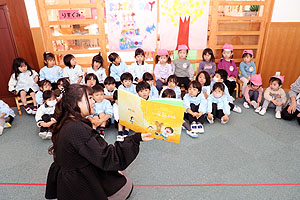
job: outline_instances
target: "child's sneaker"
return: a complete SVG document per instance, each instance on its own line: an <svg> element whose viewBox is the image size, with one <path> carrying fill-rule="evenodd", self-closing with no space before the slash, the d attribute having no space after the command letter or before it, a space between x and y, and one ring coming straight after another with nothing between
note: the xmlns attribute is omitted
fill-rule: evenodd
<svg viewBox="0 0 300 200"><path fill-rule="evenodd" d="M37 107L35 105L34 108L32 110L32 114L36 114L37 110Z"/></svg>
<svg viewBox="0 0 300 200"><path fill-rule="evenodd" d="M256 113L260 112L261 108L261 106L260 106L256 108L255 111Z"/></svg>
<svg viewBox="0 0 300 200"><path fill-rule="evenodd" d="M239 113L243 112L242 111L240 107L235 105L234 106L233 111Z"/></svg>
<svg viewBox="0 0 300 200"><path fill-rule="evenodd" d="M39 132L39 136L43 139L46 139L47 136L47 132Z"/></svg>
<svg viewBox="0 0 300 200"><path fill-rule="evenodd" d="M51 139L52 137L52 132L49 131L49 133L48 131L45 139Z"/></svg>
<svg viewBox="0 0 300 200"><path fill-rule="evenodd" d="M32 114L33 110L29 107L25 108L25 110L27 113L28 114Z"/></svg>
<svg viewBox="0 0 300 200"><path fill-rule="evenodd" d="M278 110L275 114L275 118L277 119L281 119L281 112L279 111Z"/></svg>
<svg viewBox="0 0 300 200"><path fill-rule="evenodd" d="M243 103L244 108L249 109L250 108L248 103L246 102Z"/></svg>
<svg viewBox="0 0 300 200"><path fill-rule="evenodd" d="M201 133L200 134L204 133L204 129L203 125L199 122L197 124L197 133Z"/></svg>
<svg viewBox="0 0 300 200"><path fill-rule="evenodd" d="M251 100L251 104L256 110L257 106L257 102L253 100L252 102Z"/></svg>
<svg viewBox="0 0 300 200"><path fill-rule="evenodd" d="M263 116L263 114L264 116L266 112L266 108L262 108L259 112L259 114Z"/></svg>
<svg viewBox="0 0 300 200"><path fill-rule="evenodd" d="M13 126L8 122L6 122L4 126L4 128L11 128Z"/></svg>
<svg viewBox="0 0 300 200"><path fill-rule="evenodd" d="M124 142L124 137L122 135L118 135L116 141L122 142L123 140Z"/></svg>
<svg viewBox="0 0 300 200"><path fill-rule="evenodd" d="M197 133L197 131L198 127L196 122L192 122L191 125L191 131L195 133Z"/></svg>
<svg viewBox="0 0 300 200"><path fill-rule="evenodd" d="M226 121L224 121L224 115L221 119L221 124L226 124L229 120L229 119Z"/></svg>
<svg viewBox="0 0 300 200"><path fill-rule="evenodd" d="M209 119L208 115L207 117L207 121L211 124L215 123L214 122L214 118L212 116L212 119Z"/></svg>
<svg viewBox="0 0 300 200"><path fill-rule="evenodd" d="M190 136L194 138L197 138L198 137L198 133L197 135L196 133L192 131L186 130L186 133Z"/></svg>
<svg viewBox="0 0 300 200"><path fill-rule="evenodd" d="M2 126L0 126L0 137L3 133L3 131L4 127Z"/></svg>

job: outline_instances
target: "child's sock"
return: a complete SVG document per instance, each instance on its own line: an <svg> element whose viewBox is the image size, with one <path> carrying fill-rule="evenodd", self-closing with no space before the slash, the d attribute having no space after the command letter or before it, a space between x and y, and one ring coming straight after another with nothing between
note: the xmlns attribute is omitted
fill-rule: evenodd
<svg viewBox="0 0 300 200"><path fill-rule="evenodd" d="M33 112L34 110L36 113L37 109L37 106L34 106L33 108Z"/></svg>
<svg viewBox="0 0 300 200"><path fill-rule="evenodd" d="M124 135L125 137L129 135L129 131L125 130L124 131Z"/></svg>

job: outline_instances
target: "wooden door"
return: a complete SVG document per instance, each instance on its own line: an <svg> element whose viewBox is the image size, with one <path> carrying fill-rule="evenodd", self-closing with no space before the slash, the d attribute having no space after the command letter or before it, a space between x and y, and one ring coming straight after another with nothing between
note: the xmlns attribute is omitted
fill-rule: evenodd
<svg viewBox="0 0 300 200"><path fill-rule="evenodd" d="M8 82L11 75L12 67L12 63L13 59L17 57L17 51L12 32L8 12L7 6L3 5L0 5L0 56L1 60L0 65L0 98L10 96L14 96L8 92Z"/></svg>

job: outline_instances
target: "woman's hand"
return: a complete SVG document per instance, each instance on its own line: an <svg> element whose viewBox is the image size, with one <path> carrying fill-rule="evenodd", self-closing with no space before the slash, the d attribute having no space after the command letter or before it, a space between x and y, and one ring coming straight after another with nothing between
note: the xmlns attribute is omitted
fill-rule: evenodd
<svg viewBox="0 0 300 200"><path fill-rule="evenodd" d="M141 133L142 141L150 141L154 139L155 138L149 137L153 134L151 133Z"/></svg>

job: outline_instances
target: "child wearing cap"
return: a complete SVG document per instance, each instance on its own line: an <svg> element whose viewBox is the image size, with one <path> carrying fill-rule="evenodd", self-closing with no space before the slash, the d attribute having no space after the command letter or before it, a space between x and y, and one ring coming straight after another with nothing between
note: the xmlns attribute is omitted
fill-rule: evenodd
<svg viewBox="0 0 300 200"><path fill-rule="evenodd" d="M260 112L259 113L260 115L264 115L265 114L268 107L276 107L275 110L275 118L280 119L281 117L282 106L286 103L287 99L285 91L281 88L282 85L284 81L284 76L277 75L270 77L270 86L265 90L264 95L264 99L265 99Z"/></svg>
<svg viewBox="0 0 300 200"><path fill-rule="evenodd" d="M220 69L224 69L228 74L227 80L224 82L228 88L229 92L230 95L232 96L234 92L234 90L236 86L237 68L235 62L232 60L233 56L233 46L230 44L225 43L222 49L222 57L218 64L218 70Z"/></svg>
<svg viewBox="0 0 300 200"><path fill-rule="evenodd" d="M167 50L163 49L161 50L160 50L155 58L155 62L156 64L155 66L154 73L156 81L156 87L158 90L160 92L163 86L163 85L167 85L167 79L171 74L172 76L173 72L171 64L171 59L169 55Z"/></svg>
<svg viewBox="0 0 300 200"><path fill-rule="evenodd" d="M244 50L243 53L242 58L243 56L243 60L240 64L239 69L239 77L242 82L243 82L242 93L244 95L245 90L250 79L250 77L251 77L256 74L256 68L255 63L251 60L253 57L253 50Z"/></svg>
<svg viewBox="0 0 300 200"><path fill-rule="evenodd" d="M179 58L173 61L172 65L174 72L178 79L179 87L183 84L186 91L188 88L188 86L191 80L193 80L194 75L194 71L193 67L190 62L186 58L188 54L188 47L185 45L179 45L178 48L178 56Z"/></svg>
<svg viewBox="0 0 300 200"><path fill-rule="evenodd" d="M260 105L262 98L262 96L263 88L261 87L262 83L262 79L260 74L256 74L252 76L251 76L249 81L245 89L244 98L244 102L243 106L248 109L250 106L251 105L255 108L255 112L259 112L261 108Z"/></svg>

